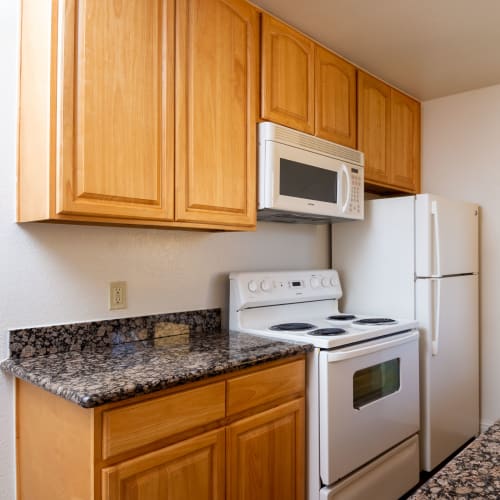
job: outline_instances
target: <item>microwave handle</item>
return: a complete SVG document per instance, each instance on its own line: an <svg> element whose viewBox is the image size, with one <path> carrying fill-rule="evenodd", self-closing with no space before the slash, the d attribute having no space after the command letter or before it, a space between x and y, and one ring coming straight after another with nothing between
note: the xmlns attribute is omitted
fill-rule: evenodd
<svg viewBox="0 0 500 500"><path fill-rule="evenodd" d="M351 182L349 170L345 164L342 164L342 175L345 175L346 179L346 183L347 187L346 191L346 195L344 203L342 207L342 212L345 212L348 206L351 196Z"/></svg>

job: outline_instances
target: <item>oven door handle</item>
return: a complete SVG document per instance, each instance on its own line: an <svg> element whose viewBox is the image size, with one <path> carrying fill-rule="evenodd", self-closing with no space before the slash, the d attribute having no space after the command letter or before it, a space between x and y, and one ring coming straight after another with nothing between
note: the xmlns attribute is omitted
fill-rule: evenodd
<svg viewBox="0 0 500 500"><path fill-rule="evenodd" d="M386 338L366 345L366 343L327 352L327 362L335 362L369 354L389 348L395 347L406 343L415 341L418 337L418 330L413 330L405 334L398 335L396 338Z"/></svg>

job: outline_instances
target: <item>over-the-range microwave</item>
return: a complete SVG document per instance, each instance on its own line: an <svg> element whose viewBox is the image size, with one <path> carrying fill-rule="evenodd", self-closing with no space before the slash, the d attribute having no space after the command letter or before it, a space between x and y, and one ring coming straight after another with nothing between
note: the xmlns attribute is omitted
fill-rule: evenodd
<svg viewBox="0 0 500 500"><path fill-rule="evenodd" d="M259 126L259 170L258 219L285 222L307 222L311 223L334 222L347 219L360 220L364 218L364 156L362 152L325 140L269 122L261 122Z"/></svg>

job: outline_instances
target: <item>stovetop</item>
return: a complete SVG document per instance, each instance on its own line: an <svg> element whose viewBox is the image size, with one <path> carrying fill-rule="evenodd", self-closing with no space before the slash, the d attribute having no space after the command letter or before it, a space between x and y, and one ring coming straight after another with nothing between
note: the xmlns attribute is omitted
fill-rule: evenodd
<svg viewBox="0 0 500 500"><path fill-rule="evenodd" d="M340 313L338 301L343 295L337 271L331 270L252 273L230 273L230 329L286 340L306 342L320 348L329 349L413 329L417 326L417 321L389 318L375 315Z"/></svg>
<svg viewBox="0 0 500 500"><path fill-rule="evenodd" d="M346 321L330 320L325 317L310 318L306 321L302 319L295 322L289 321L289 317L286 323L308 323L311 327L303 330L277 330L272 328L273 325L264 325L258 322L252 325L247 325L241 330L247 333L252 333L287 340L298 341L310 343L320 348L329 349L353 343L364 341L413 329L418 325L415 320L396 320L389 324L364 325L355 323L356 320L368 318L370 316L363 316L355 314L355 319Z"/></svg>

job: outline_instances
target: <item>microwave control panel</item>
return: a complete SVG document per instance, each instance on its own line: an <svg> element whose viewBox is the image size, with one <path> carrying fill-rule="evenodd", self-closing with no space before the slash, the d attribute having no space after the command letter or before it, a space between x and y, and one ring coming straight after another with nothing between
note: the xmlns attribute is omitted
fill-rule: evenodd
<svg viewBox="0 0 500 500"><path fill-rule="evenodd" d="M356 218L363 218L363 214L364 212L363 208L364 194L364 183L363 168L357 167L350 167L351 190L346 211L349 215L356 216Z"/></svg>

